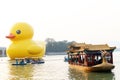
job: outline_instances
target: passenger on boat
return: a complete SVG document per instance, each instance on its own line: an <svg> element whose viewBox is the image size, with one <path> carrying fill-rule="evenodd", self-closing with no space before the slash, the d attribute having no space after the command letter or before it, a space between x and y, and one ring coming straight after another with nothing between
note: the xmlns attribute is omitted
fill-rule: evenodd
<svg viewBox="0 0 120 80"><path fill-rule="evenodd" d="M27 63L30 63L30 58L27 58L25 59Z"/></svg>
<svg viewBox="0 0 120 80"><path fill-rule="evenodd" d="M20 64L24 64L25 63L23 59L20 61Z"/></svg>
<svg viewBox="0 0 120 80"><path fill-rule="evenodd" d="M31 62L33 64L37 63L38 62L34 59L32 59Z"/></svg>
<svg viewBox="0 0 120 80"><path fill-rule="evenodd" d="M18 59L16 59L16 64L18 64Z"/></svg>

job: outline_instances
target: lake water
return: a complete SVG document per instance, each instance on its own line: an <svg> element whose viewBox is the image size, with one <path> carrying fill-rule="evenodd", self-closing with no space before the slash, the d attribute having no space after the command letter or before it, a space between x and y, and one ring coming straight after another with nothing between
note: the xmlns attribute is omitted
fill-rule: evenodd
<svg viewBox="0 0 120 80"><path fill-rule="evenodd" d="M90 73L85 72L77 71L70 68L69 69L69 64L66 62L64 62L64 56L66 55L49 55L44 57L45 63L43 64L30 64L23 66L16 66L10 65L13 63L6 57L1 57L0 60L0 80L119 80L120 78L120 52L114 52L114 58L113 56L115 68L113 69L111 73L100 73L88 72Z"/></svg>

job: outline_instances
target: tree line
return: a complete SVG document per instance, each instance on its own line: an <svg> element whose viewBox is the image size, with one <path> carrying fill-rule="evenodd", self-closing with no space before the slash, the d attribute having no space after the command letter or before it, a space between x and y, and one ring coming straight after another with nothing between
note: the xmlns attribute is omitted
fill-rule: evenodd
<svg viewBox="0 0 120 80"><path fill-rule="evenodd" d="M69 42L66 40L60 41L56 41L52 38L48 38L44 41L46 41L46 52L63 52L67 51L69 45L73 42L76 42L74 41Z"/></svg>

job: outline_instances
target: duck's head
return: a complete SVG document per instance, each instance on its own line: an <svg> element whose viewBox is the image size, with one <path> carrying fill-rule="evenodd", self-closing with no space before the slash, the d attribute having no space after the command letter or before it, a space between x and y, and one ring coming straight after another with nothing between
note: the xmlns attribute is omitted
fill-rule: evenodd
<svg viewBox="0 0 120 80"><path fill-rule="evenodd" d="M18 22L20 23L16 23L15 26L14 24L10 31L10 34L7 36L5 37L8 38L13 41L15 41L27 39L31 39L32 38L34 33L32 28L29 24L22 22Z"/></svg>

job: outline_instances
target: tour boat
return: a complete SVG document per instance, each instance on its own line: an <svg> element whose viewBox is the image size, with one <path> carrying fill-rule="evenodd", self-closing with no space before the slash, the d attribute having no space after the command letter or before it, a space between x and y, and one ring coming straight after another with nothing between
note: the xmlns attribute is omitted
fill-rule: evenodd
<svg viewBox="0 0 120 80"><path fill-rule="evenodd" d="M77 42L73 43L70 45L69 46L67 51L68 59L68 63L69 63L71 68L74 68L85 71L100 72L104 72L108 71L107 72L112 70L115 67L113 63L113 54L112 54L114 50L117 47L110 47L106 44L95 45L91 44L81 43L75 43Z"/></svg>

